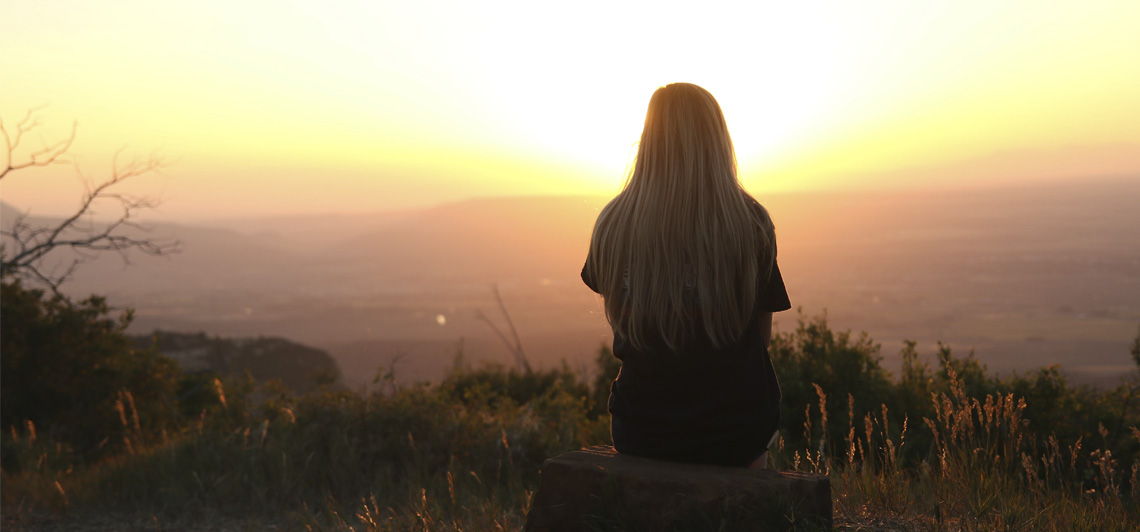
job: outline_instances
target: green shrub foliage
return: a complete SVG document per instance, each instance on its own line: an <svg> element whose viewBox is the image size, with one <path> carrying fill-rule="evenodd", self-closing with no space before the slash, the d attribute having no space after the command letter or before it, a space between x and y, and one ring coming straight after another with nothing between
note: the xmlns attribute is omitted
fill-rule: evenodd
<svg viewBox="0 0 1140 532"><path fill-rule="evenodd" d="M1140 450L1138 440L1130 435L1130 427L1140 426L1140 375L1135 374L1114 388L1100 389L1070 385L1056 364L1027 373L995 376L970 353L964 357L954 356L950 346L940 343L936 354L937 370L922 360L914 342L905 342L900 352L903 367L896 378L882 367L881 347L864 334L832 331L825 316L800 317L795 331L774 334L770 351L783 391L783 420L781 434L787 447L829 451L828 455L840 460L852 427L863 434L869 415L876 427L882 424L884 411L894 438L899 438L904 420L908 422L910 443L903 453L908 465L929 459L931 435L920 428L925 419L936 419L933 394L950 394L955 381L967 397L983 400L989 394L1025 399L1023 418L1034 438L1034 444L1043 448L1052 436L1063 446L1072 446L1081 438L1086 446L1092 442L1110 451L1122 463L1131 464ZM826 426L822 425L821 404L826 410Z"/></svg>
<svg viewBox="0 0 1140 532"><path fill-rule="evenodd" d="M0 285L0 409L0 423L9 431L33 426L40 436L72 447L83 456L126 446L125 438L136 438L175 428L177 407L175 389L178 372L174 363L151 350L135 350L124 332L132 317L128 310L114 316L103 297L94 296L76 303L61 295L48 295L40 290L24 288L18 280L4 280Z"/></svg>
<svg viewBox="0 0 1140 532"><path fill-rule="evenodd" d="M129 508L193 513L209 509L248 515L250 509L277 514L296 512L310 529L375 530L426 529L511 529L520 527L543 460L570 449L609 442L608 394L621 363L603 346L593 376L579 375L567 366L524 373L499 366L465 369L459 356L454 370L439 383L399 386L389 370L379 391L364 393L323 388L299 396L279 382L206 374L179 376L171 362L150 351L133 350L123 332L131 314L114 315L100 297L76 303L5 281L2 306L4 499L19 507L87 504L94 508ZM1134 486L1140 466L1140 377L1107 390L1072 386L1055 365L1021 375L994 376L971 355L957 357L946 344L926 360L911 341L902 344L899 375L884 370L879 346L866 335L832 330L825 317L801 318L794 330L774 334L770 352L782 385L784 421L773 461L777 467L831 473L836 484L837 512L846 519L899 515L954 529L1035 528L1044 523L1061 523L1049 530L1083 530L1116 523L1121 531L1139 523L1140 489ZM1140 365L1140 334L1132 351ZM39 429L38 440L26 426L29 421Z"/></svg>

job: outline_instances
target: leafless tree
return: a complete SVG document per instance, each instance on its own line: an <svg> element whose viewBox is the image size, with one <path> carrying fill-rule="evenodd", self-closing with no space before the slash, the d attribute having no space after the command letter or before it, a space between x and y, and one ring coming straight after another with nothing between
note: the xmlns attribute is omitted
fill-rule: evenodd
<svg viewBox="0 0 1140 532"><path fill-rule="evenodd" d="M61 220L33 221L27 212L19 213L0 230L0 276L12 276L44 284L54 292L73 274L79 265L103 252L113 251L127 261L129 251L134 250L149 255L165 255L179 250L179 241L147 237L148 229L135 222L140 211L156 207L159 203L153 198L119 193L121 183L131 178L160 172L166 161L154 152L146 158L132 158L127 161L120 161L121 149L113 156L109 176L97 183L75 165L84 187L79 207ZM23 150L21 143L41 126L40 113L42 106L30 110L10 134L0 118L0 134L5 144L6 163L0 171L0 179L6 178L15 171L58 164L75 163L66 157L77 133L77 123L73 123L69 135L54 142L43 141L38 149ZM100 222L94 218L96 204L113 206L118 215ZM65 249L74 252L66 258L53 262L49 259Z"/></svg>

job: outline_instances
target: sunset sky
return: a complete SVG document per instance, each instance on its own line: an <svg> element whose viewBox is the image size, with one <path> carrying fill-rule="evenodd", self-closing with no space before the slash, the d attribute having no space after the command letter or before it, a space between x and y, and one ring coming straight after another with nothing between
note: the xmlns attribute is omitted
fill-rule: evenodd
<svg viewBox="0 0 1140 532"><path fill-rule="evenodd" d="M24 139L30 149L65 135L75 120L80 124L72 155L92 180L107 176L110 154L125 144L127 155L159 150L172 161L163 175L137 180L128 191L162 197L161 216L181 220L308 212L357 212L416 207L473 196L516 194L612 194L620 187L653 88L672 81L694 81L720 100L737 146L744 181L751 191L762 192L897 186L950 186L995 177L1016 181L1140 174L1140 6L1136 0L906 2L652 2L414 1L396 2L292 1L75 1L5 2L0 8L0 115L10 133L27 109L46 103L38 135ZM73 208L82 188L71 165L11 173L0 185L3 201L40 214L58 214Z"/></svg>

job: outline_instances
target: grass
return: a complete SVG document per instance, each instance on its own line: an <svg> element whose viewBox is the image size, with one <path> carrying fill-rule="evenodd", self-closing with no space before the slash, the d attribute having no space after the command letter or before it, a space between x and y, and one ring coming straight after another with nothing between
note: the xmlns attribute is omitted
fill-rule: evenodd
<svg viewBox="0 0 1140 532"><path fill-rule="evenodd" d="M18 456L20 466L3 472L3 512L65 515L115 512L125 515L149 514L164 520L205 513L230 518L258 515L272 522L284 520L313 529L346 529L346 519L369 524L371 530L404 530L413 525L429 529L492 529L519 529L542 460L565 449L576 448L603 436L608 429L600 419L587 417L584 402L556 386L525 404L470 389L458 400L438 388L416 387L385 395L362 396L351 392L329 393L255 403L230 397L223 403L224 390L219 387L219 406L207 412L185 432L164 441L134 442L121 454L80 469L67 466L67 450L35 439L34 428L13 431L4 442L7 452Z"/></svg>
<svg viewBox="0 0 1140 532"><path fill-rule="evenodd" d="M1012 531L1127 531L1140 529L1140 488L1137 484L1138 462L1122 468L1107 449L1084 451L1080 441L1064 449L1052 435L1041 449L1022 415L1027 403L1010 395L967 396L951 370L951 392L931 395L936 417L923 419L917 428L905 417L902 426L891 426L885 405L879 417L868 414L861 420L848 418L849 432L841 439L830 439L824 434L812 439L810 420L804 427L808 441L820 442L815 449L777 449L776 459L779 466L831 475L837 523L847 530ZM921 461L907 467L902 457L908 434L925 429L933 442ZM826 426L826 395L818 386L820 424ZM843 443L841 457L829 453L835 443ZM1130 428L1131 437L1140 443L1140 430Z"/></svg>
<svg viewBox="0 0 1140 532"><path fill-rule="evenodd" d="M566 368L527 377L494 367L455 375L438 386L388 387L388 393L321 392L298 397L270 389L216 381L216 401L175 433L152 433L138 423L133 398L123 395L117 405L121 441L104 442L118 451L92 461L67 446L38 437L34 426L10 427L3 439L5 462L0 493L5 530L42 529L258 530L263 529L352 532L408 530L496 531L521 530L543 459L568 450L608 441L608 418L597 414L593 391ZM882 406L867 410L851 394L838 404L817 384L814 399L804 405L804 424L794 431L786 427L772 452L772 467L827 474L832 480L837 530L971 531L975 530L1120 531L1140 529L1140 488L1135 450L1140 446L1140 430L1130 426L1118 435L1103 427L1069 444L1026 419L1027 401L1008 393L971 396L950 367L948 388L930 394L917 417ZM702 529L732 529L722 520L710 519ZM846 405L845 432L832 418Z"/></svg>

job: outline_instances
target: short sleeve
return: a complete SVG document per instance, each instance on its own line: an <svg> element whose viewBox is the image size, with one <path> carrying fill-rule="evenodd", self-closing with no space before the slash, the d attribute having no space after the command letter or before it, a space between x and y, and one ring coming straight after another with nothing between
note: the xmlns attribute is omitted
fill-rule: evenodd
<svg viewBox="0 0 1140 532"><path fill-rule="evenodd" d="M759 294L759 299L757 303L757 307L759 311L770 312L777 312L790 309L791 305L783 279L777 263L773 262L773 266L766 284L762 284L762 290Z"/></svg>

